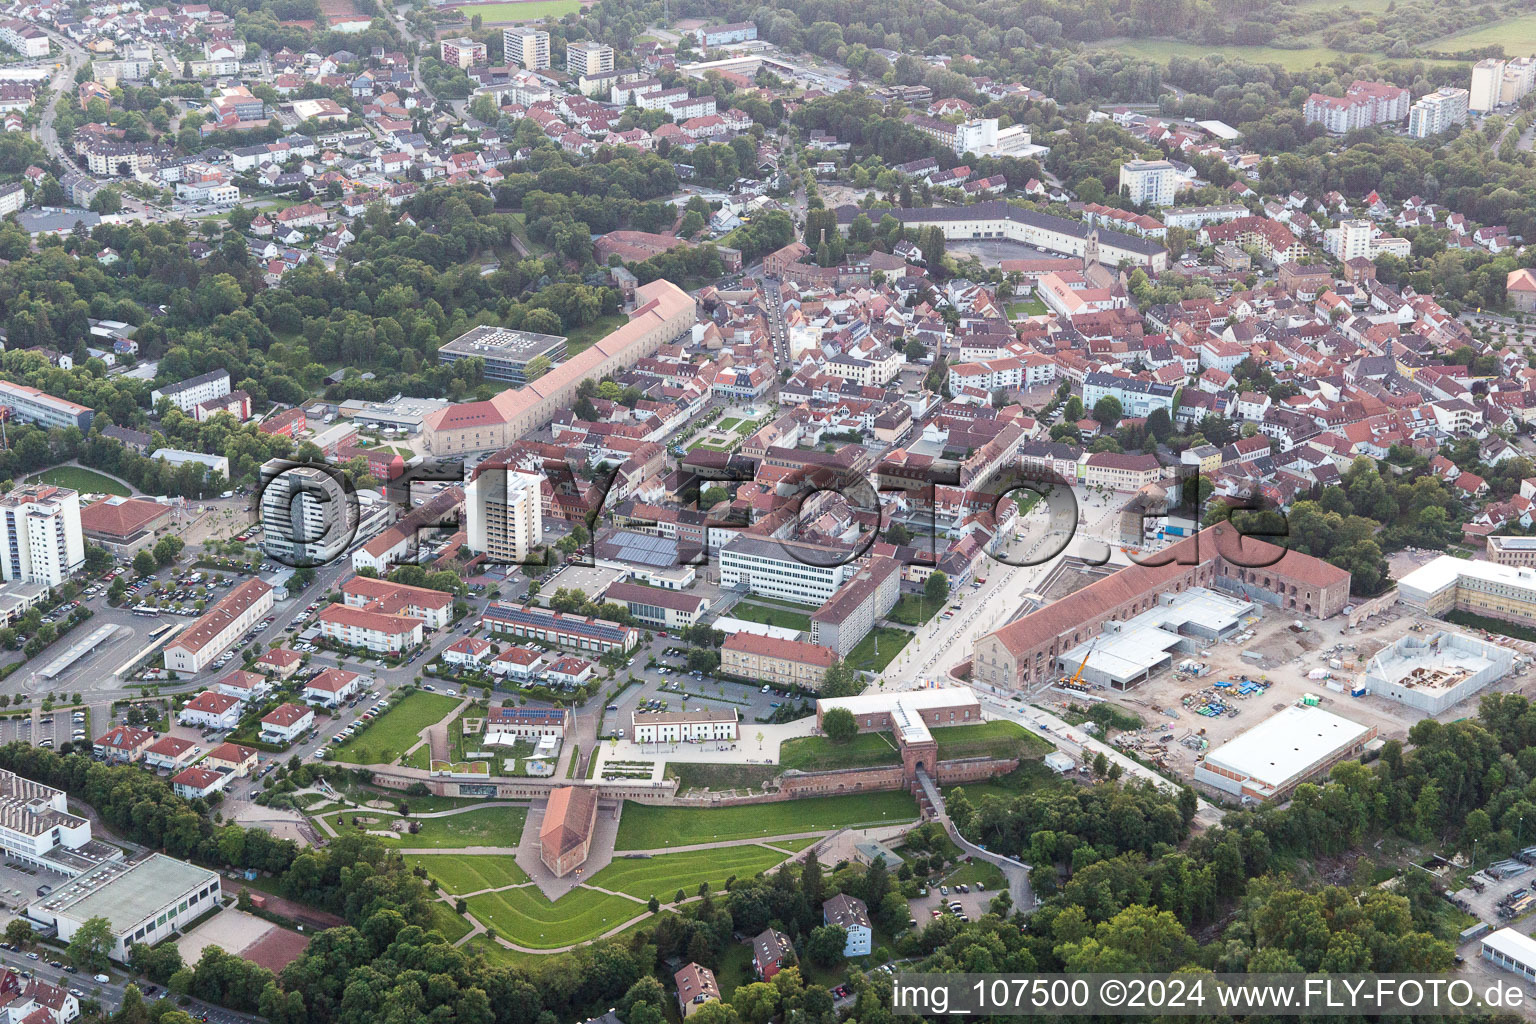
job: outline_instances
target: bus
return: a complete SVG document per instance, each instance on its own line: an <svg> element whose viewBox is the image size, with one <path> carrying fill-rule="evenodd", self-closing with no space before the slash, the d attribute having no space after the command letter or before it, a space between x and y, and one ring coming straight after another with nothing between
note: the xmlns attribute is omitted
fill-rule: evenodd
<svg viewBox="0 0 1536 1024"><path fill-rule="evenodd" d="M152 630L149 635L151 640L158 640L162 638L169 632L175 628L175 623L167 623Z"/></svg>
<svg viewBox="0 0 1536 1024"><path fill-rule="evenodd" d="M147 605L141 604L132 608L132 613L137 616L158 617L160 613L158 609Z"/></svg>

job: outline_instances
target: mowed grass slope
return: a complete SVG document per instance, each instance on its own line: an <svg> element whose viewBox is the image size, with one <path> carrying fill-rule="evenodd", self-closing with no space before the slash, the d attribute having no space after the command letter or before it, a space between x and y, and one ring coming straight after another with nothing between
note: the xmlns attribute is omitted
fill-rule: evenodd
<svg viewBox="0 0 1536 1024"><path fill-rule="evenodd" d="M418 691L406 696L349 741L330 753L334 760L357 764L386 764L392 762L418 741L420 731L440 721L459 705L459 699L442 695Z"/></svg>
<svg viewBox="0 0 1536 1024"><path fill-rule="evenodd" d="M460 855L414 855L409 858L411 864L422 868L450 894L459 895L524 883L530 880L510 855Z"/></svg>
<svg viewBox="0 0 1536 1024"><path fill-rule="evenodd" d="M664 902L670 902L680 888L689 896L695 896L700 882L708 882L711 891L722 889L729 877L747 878L769 869L787 858L784 854L753 845L744 845L642 858L618 858L586 881L590 885L646 899L653 895Z"/></svg>
<svg viewBox="0 0 1536 1024"><path fill-rule="evenodd" d="M466 902L471 914L510 941L529 948L550 949L590 940L646 912L645 905L622 896L611 895L584 888L576 888L552 904L534 886L469 897Z"/></svg>
<svg viewBox="0 0 1536 1024"><path fill-rule="evenodd" d="M422 826L416 834L404 833L378 837L383 844L392 848L434 848L449 849L479 846L513 848L519 841L528 809L519 806L481 808L443 817L414 819ZM357 817L380 819L364 826L366 830L384 831L397 817L359 809L324 816L340 834L353 829L352 818Z"/></svg>
<svg viewBox="0 0 1536 1024"><path fill-rule="evenodd" d="M645 850L836 829L846 826L911 821L919 817L914 795L903 791L888 791L711 809L674 808L625 802L615 847L619 850Z"/></svg>

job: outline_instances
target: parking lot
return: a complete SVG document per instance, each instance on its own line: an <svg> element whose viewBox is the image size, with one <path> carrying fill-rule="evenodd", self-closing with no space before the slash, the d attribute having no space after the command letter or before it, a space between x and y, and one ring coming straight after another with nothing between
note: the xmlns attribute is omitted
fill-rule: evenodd
<svg viewBox="0 0 1536 1024"><path fill-rule="evenodd" d="M88 714L82 711L59 710L48 712L34 711L27 717L0 720L0 744L20 740L37 746L57 748L67 742L91 738Z"/></svg>
<svg viewBox="0 0 1536 1024"><path fill-rule="evenodd" d="M648 655L644 652L637 653L629 673L643 682L629 688L604 710L600 728L600 736L620 735L619 730L629 730L634 712L641 710L642 702L664 702L664 706L653 703L648 710L679 710L685 705L691 709L735 709L744 724L771 716L779 705L795 700L781 691L762 692L762 687L708 677L694 676L685 668L686 646L660 637L651 649L659 664L654 668L647 668Z"/></svg>
<svg viewBox="0 0 1536 1024"><path fill-rule="evenodd" d="M920 928L935 916L933 912L938 909L940 916L951 913L950 904L959 903L962 913L972 920L977 920L986 913L995 892L970 886L968 892L958 892L956 888L950 886L948 895L944 894L939 886L929 888L927 895L909 900L910 913Z"/></svg>

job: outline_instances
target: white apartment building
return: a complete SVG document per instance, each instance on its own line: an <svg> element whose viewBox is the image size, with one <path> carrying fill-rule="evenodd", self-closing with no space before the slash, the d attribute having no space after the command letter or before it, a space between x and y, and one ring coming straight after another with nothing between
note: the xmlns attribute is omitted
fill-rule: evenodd
<svg viewBox="0 0 1536 1024"><path fill-rule="evenodd" d="M573 77L588 76L613 71L615 66L615 51L611 46L591 41L567 43L566 69Z"/></svg>
<svg viewBox="0 0 1536 1024"><path fill-rule="evenodd" d="M532 551L542 543L541 476L509 469L496 465L478 467L465 489L465 499L467 520L466 543L471 551L487 554L489 561L513 565L526 563Z"/></svg>
<svg viewBox="0 0 1536 1024"><path fill-rule="evenodd" d="M355 500L346 493L339 477L318 466L295 465L282 460L274 460L262 467L261 519L263 530L262 550L270 557L292 566L316 566L326 564L340 557L355 535L358 513Z"/></svg>
<svg viewBox="0 0 1536 1024"><path fill-rule="evenodd" d="M18 19L8 19L0 22L0 42L26 57L32 58L45 57L50 53L50 41L46 34L36 27Z"/></svg>
<svg viewBox="0 0 1536 1024"><path fill-rule="evenodd" d="M162 397L169 399L172 405L184 413L191 414L194 407L200 403L229 395L231 391L230 375L227 370L218 369L151 392L151 404L156 406Z"/></svg>
<svg viewBox="0 0 1536 1024"><path fill-rule="evenodd" d="M1122 164L1119 173L1119 189L1131 202L1139 205L1166 206L1172 204L1177 188L1178 174L1171 162L1164 160L1133 160Z"/></svg>
<svg viewBox="0 0 1536 1024"><path fill-rule="evenodd" d="M240 584L167 645L164 652L164 664L167 671L198 673L264 617L273 606L273 588L262 580L252 578Z"/></svg>
<svg viewBox="0 0 1536 1024"><path fill-rule="evenodd" d="M8 381L0 381L0 404L8 407L13 418L47 427L76 427L84 433L89 433L95 411L89 408L46 393L38 389Z"/></svg>
<svg viewBox="0 0 1536 1024"><path fill-rule="evenodd" d="M402 614L423 620L425 628L442 629L448 625L453 612L453 595L447 592L395 583L365 576L353 576L337 587L346 605L389 614Z"/></svg>
<svg viewBox="0 0 1536 1024"><path fill-rule="evenodd" d="M1338 227L1327 229L1324 233L1324 249L1341 261L1347 261L1359 257L1372 260L1385 253L1407 258L1412 244L1405 238L1382 235L1371 221L1363 219L1341 221Z"/></svg>
<svg viewBox="0 0 1536 1024"><path fill-rule="evenodd" d="M1500 87L1500 104L1516 103L1531 91L1536 84L1536 58L1525 56L1510 59L1506 64Z"/></svg>
<svg viewBox="0 0 1536 1024"><path fill-rule="evenodd" d="M1410 137L1423 138L1443 132L1466 121L1469 110L1469 93L1466 89L1443 87L1434 92L1427 94L1414 103L1410 109L1408 127Z"/></svg>
<svg viewBox="0 0 1536 1024"><path fill-rule="evenodd" d="M550 68L550 38L547 32L535 29L514 27L503 29L504 59L510 64L514 64L532 70Z"/></svg>
<svg viewBox="0 0 1536 1024"><path fill-rule="evenodd" d="M319 613L318 620L323 637L347 647L358 648L381 653L396 653L405 651L420 644L423 637L423 621L413 617L375 612L342 604L332 604Z"/></svg>
<svg viewBox="0 0 1536 1024"><path fill-rule="evenodd" d="M959 155L970 153L980 156L995 155L1012 155L1017 156L1032 155L1042 147L1033 147L1031 133L1020 124L1000 129L998 118L980 118L966 121L955 126L953 149Z"/></svg>
<svg viewBox="0 0 1536 1024"><path fill-rule="evenodd" d="M847 550L808 543L747 535L741 535L723 548L720 555L720 587L749 590L754 593L818 607L826 602L856 571L856 563Z"/></svg>
<svg viewBox="0 0 1536 1024"><path fill-rule="evenodd" d="M45 485L35 485L15 490L0 499L0 542L3 546L3 564L0 573L5 581L18 581L56 587L85 564L78 493L73 490Z"/></svg>
<svg viewBox="0 0 1536 1024"><path fill-rule="evenodd" d="M74 873L72 868L47 856L59 846L67 850L79 849L91 840L90 821L68 813L65 792L0 769L0 847L7 857L58 872Z"/></svg>
<svg viewBox="0 0 1536 1024"><path fill-rule="evenodd" d="M1307 122L1322 124L1330 133L1339 134L1373 125L1399 123L1408 114L1410 93L1407 89L1386 83L1355 80L1341 98L1313 92L1302 108Z"/></svg>
<svg viewBox="0 0 1536 1024"><path fill-rule="evenodd" d="M289 703L284 703L262 718L260 737L264 742L283 744L289 743L300 736L313 725L315 716L312 708Z"/></svg>
<svg viewBox="0 0 1536 1024"><path fill-rule="evenodd" d="M1487 58L1477 62L1472 69L1469 87L1469 111L1476 113L1486 113L1499 106L1506 64L1504 60L1496 58Z"/></svg>
<svg viewBox="0 0 1536 1024"><path fill-rule="evenodd" d="M634 741L638 743L733 741L738 738L739 718L736 709L701 709L688 711L635 712L631 715Z"/></svg>
<svg viewBox="0 0 1536 1024"><path fill-rule="evenodd" d="M196 696L178 713L177 718L180 724L205 728L232 729L237 725L242 711L241 699L229 694L212 690L205 690Z"/></svg>

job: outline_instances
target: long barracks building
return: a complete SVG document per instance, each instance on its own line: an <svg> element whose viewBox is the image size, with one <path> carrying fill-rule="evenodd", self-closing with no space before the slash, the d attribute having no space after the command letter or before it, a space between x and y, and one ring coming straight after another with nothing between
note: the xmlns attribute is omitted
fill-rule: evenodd
<svg viewBox="0 0 1536 1024"><path fill-rule="evenodd" d="M691 330L697 318L697 301L677 286L660 279L636 289L637 306L626 323L595 344L523 386L502 391L489 400L455 404L425 415L422 434L428 452L439 455L492 451L506 447L574 403L578 384L587 378L595 379L628 367Z"/></svg>
<svg viewBox="0 0 1536 1024"><path fill-rule="evenodd" d="M1216 524L1149 557L1160 564L1136 564L1122 569L976 640L973 650L972 683L1002 693L1047 681L1057 675L1057 657L1095 636L1106 621L1130 619L1156 606L1162 594L1177 594L1196 586L1226 592L1308 616L1325 619L1343 610L1349 602L1350 573L1323 560L1242 535L1229 524Z"/></svg>
<svg viewBox="0 0 1536 1024"><path fill-rule="evenodd" d="M877 223L889 214L910 228L939 227L948 241L999 239L1021 242L1047 251L1082 257L1096 255L1100 262L1112 266L1124 261L1156 271L1167 269L1168 250L1157 241L1130 234L1093 227L1085 223L1018 207L1002 200L991 200L965 206L867 210L851 205L840 206L836 211L840 230L845 231L862 212Z"/></svg>

